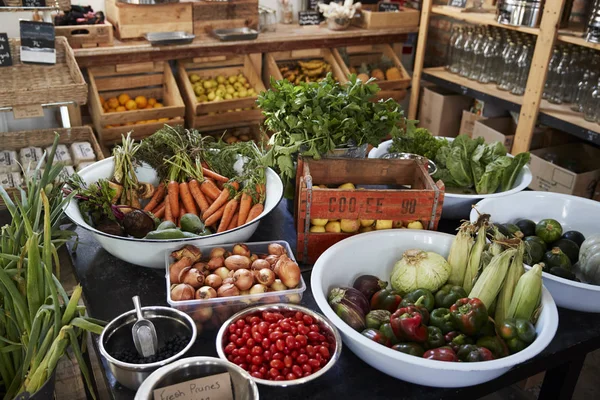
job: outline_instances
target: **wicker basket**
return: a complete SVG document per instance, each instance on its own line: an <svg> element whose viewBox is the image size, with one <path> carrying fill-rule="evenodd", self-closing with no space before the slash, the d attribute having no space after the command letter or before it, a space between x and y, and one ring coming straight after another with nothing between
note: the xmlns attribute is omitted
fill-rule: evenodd
<svg viewBox="0 0 600 400"><path fill-rule="evenodd" d="M71 8L71 0L48 0L45 7L51 7L55 6L60 9L64 11L69 11ZM4 4L8 7L23 7L22 0L4 0Z"/></svg>
<svg viewBox="0 0 600 400"><path fill-rule="evenodd" d="M73 51L64 37L56 37L55 47L56 51L56 64L25 64L20 61L20 39L9 39L13 62L12 66L2 68L0 75L0 107L6 107L59 102L74 102L84 105L87 101L87 86L76 62Z"/></svg>
<svg viewBox="0 0 600 400"><path fill-rule="evenodd" d="M22 7L22 0L4 0L4 4L8 7Z"/></svg>

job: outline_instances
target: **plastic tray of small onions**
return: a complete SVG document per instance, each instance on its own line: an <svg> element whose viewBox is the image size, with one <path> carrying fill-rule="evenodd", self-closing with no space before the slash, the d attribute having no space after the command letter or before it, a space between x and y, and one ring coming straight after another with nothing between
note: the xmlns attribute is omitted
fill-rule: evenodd
<svg viewBox="0 0 600 400"><path fill-rule="evenodd" d="M193 318L200 332L204 329L218 329L231 315L249 306L272 303L300 303L306 286L289 244L284 241L244 243L198 247L187 245L177 250L166 253L166 272L167 300L170 306L186 313Z"/></svg>

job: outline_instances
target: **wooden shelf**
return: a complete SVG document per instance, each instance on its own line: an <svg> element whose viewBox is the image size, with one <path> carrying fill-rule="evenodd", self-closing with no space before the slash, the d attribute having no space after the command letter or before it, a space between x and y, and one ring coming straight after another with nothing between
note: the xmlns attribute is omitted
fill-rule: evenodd
<svg viewBox="0 0 600 400"><path fill-rule="evenodd" d="M600 44L593 43L589 42L584 39L584 27L575 27L572 28L560 30L558 36L558 40L567 43L573 44L579 46L591 48L596 50L600 50Z"/></svg>
<svg viewBox="0 0 600 400"><path fill-rule="evenodd" d="M303 49L311 48L340 47L351 45L360 45L404 42L407 34L418 32L418 26L411 26L385 29L369 30L352 27L345 31L332 31L323 26L300 26L296 24L288 25L278 24L276 32L266 32L259 34L257 39L249 41L238 41L222 42L213 38L197 38L191 44L162 46L153 46L145 40L120 41L115 39L114 46L90 48L74 49L75 56L80 67L159 61L221 55L257 53Z"/></svg>
<svg viewBox="0 0 600 400"><path fill-rule="evenodd" d="M523 96L517 96L505 91L497 89L496 84L483 84L446 71L444 67L423 69L423 78L445 88L498 105L510 111L519 112L523 101ZM538 120L541 123L569 133L589 142L600 145L600 125L593 122L586 121L581 114L570 109L570 104L557 105L542 99Z"/></svg>
<svg viewBox="0 0 600 400"><path fill-rule="evenodd" d="M540 29L535 28L516 26L501 24L496 21L496 16L494 12L488 13L461 12L461 10L454 7L446 6L435 6L431 8L433 14L442 15L473 24L494 26L506 29L513 30L534 35L538 35Z"/></svg>

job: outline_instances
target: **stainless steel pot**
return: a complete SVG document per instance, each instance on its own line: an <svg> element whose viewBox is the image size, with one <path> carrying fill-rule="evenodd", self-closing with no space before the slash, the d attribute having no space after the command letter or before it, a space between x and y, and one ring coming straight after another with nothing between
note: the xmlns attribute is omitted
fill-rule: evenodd
<svg viewBox="0 0 600 400"><path fill-rule="evenodd" d="M111 355L125 347L129 347L135 350L131 333L131 329L136 320L135 309L124 313L112 320L104 329L100 337L99 344L100 353L108 362L109 369L119 383L132 390L137 390L144 380L149 377L152 372L182 357L191 347L196 340L197 334L196 325L190 316L178 310L167 307L155 306L151 307L142 307L143 316L154 324L157 332L159 347L167 340L174 335L190 335L190 341L184 349L175 355L162 361L145 364L133 364L120 361Z"/></svg>
<svg viewBox="0 0 600 400"><path fill-rule="evenodd" d="M434 175L437 171L437 167L435 163L425 157L416 154L410 153L387 153L381 156L382 159L418 159L427 161L427 167L429 175Z"/></svg>
<svg viewBox="0 0 600 400"><path fill-rule="evenodd" d="M537 27L540 19L543 2L540 0L500 0L497 5L497 22L503 24L517 26Z"/></svg>
<svg viewBox="0 0 600 400"><path fill-rule="evenodd" d="M157 370L148 377L139 388L135 396L135 400L150 400L154 399L154 390L163 387L172 385L194 379L226 372L230 374L233 392L235 400L259 400L259 394L257 386L248 373L236 365L227 361L211 357L192 357L179 360Z"/></svg>
<svg viewBox="0 0 600 400"><path fill-rule="evenodd" d="M593 4L592 10L589 17L587 28L585 36L586 41L594 43L600 43L600 1L596 0Z"/></svg>

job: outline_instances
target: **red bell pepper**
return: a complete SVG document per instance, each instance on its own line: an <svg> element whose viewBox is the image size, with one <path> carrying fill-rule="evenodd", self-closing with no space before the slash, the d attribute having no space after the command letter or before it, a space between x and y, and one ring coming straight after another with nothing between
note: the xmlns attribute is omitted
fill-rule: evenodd
<svg viewBox="0 0 600 400"><path fill-rule="evenodd" d="M459 360L455 352L449 347L441 347L437 348L428 350L423 354L423 358L434 360L451 362L455 362L459 361Z"/></svg>
<svg viewBox="0 0 600 400"><path fill-rule="evenodd" d="M484 326L488 320L488 312L482 301L476 298L464 298L456 301L456 303L451 306L450 310L454 326L463 333L470 336L477 334Z"/></svg>
<svg viewBox="0 0 600 400"><path fill-rule="evenodd" d="M423 343L427 341L428 337L428 332L427 327L423 322L423 315L418 310L411 307L405 307L399 309L393 313L390 319L390 324L394 333L399 339L403 341Z"/></svg>

